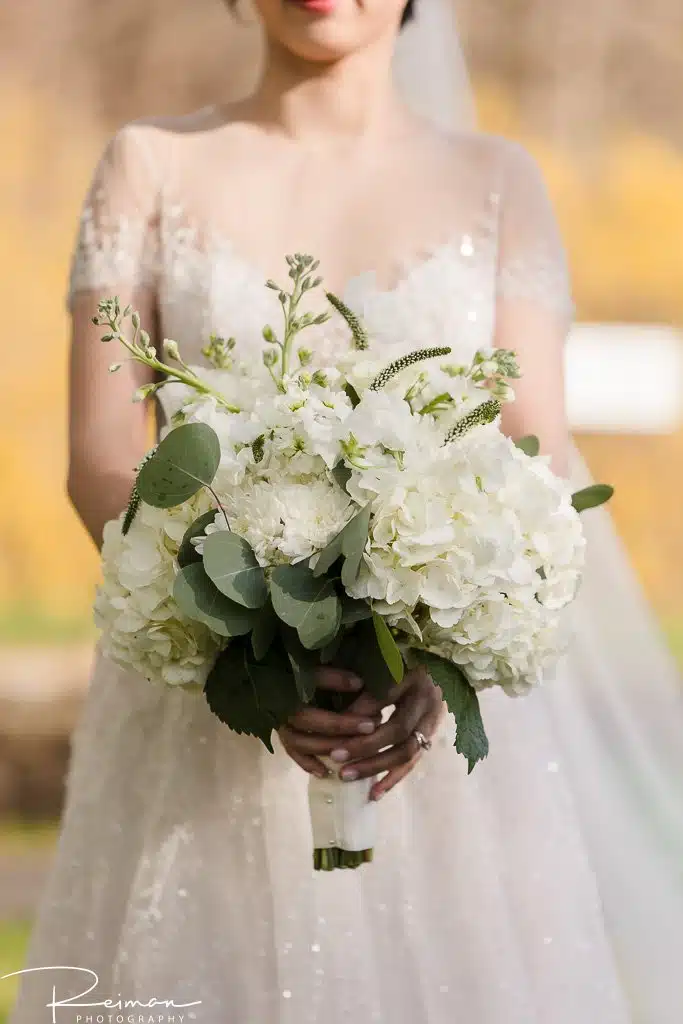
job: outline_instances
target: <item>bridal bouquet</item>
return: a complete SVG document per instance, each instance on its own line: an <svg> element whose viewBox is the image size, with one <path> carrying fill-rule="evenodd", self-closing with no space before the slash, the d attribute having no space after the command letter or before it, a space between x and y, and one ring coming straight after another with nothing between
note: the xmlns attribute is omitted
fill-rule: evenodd
<svg viewBox="0 0 683 1024"><path fill-rule="evenodd" d="M473 768L489 751L476 691L498 685L511 695L524 694L552 670L565 646L563 611L577 592L585 550L579 511L607 500L612 490L599 484L573 495L539 454L535 437L512 443L495 422L519 372L512 351L479 351L469 365L455 365L446 347L381 355L354 313L330 292L323 312L301 312L302 300L321 285L312 256L288 256L289 286L266 282L278 295L284 316L281 335L266 325L262 361L215 335L203 350L208 367L189 366L173 341L165 340L160 359L136 314L113 299L102 302L94 322L160 379L138 391L139 400L158 392L167 420L160 442L142 461L128 509L104 529L103 576L95 608L107 655L152 681L202 690L211 711L232 730L259 737L272 752L271 734L303 704L317 700L316 672L330 662L356 671L380 699L402 680L407 666L424 665L456 720L456 748ZM309 782L316 868L351 867L372 858L374 805L367 801L368 780L347 783L336 778ZM334 310L345 330L346 346L323 328ZM318 336L314 351L299 344L303 332Z"/></svg>

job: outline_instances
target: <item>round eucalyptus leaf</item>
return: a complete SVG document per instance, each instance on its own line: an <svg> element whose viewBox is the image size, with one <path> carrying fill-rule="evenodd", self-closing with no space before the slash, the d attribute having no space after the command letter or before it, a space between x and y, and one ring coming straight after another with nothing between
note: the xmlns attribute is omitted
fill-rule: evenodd
<svg viewBox="0 0 683 1024"><path fill-rule="evenodd" d="M220 592L239 604L251 609L262 607L267 599L268 591L264 572L257 560L251 547L245 539L230 531L219 531L208 536L204 543L203 554L204 565L206 572Z"/></svg>
<svg viewBox="0 0 683 1024"><path fill-rule="evenodd" d="M207 575L201 562L188 564L180 571L175 580L173 596L182 613L192 620L202 622L220 636L232 637L248 634L254 625L255 617L253 612L230 600L218 591Z"/></svg>
<svg viewBox="0 0 683 1024"><path fill-rule="evenodd" d="M212 427L202 423L191 423L182 425L172 430L158 446L155 452L145 463L138 474L137 486L141 499L153 507L166 508L175 507L192 497L201 487L211 484L217 471L221 456L219 439Z"/></svg>
<svg viewBox="0 0 683 1024"><path fill-rule="evenodd" d="M537 457L540 451L540 442L538 437L534 435L528 435L518 439L515 443L515 446L531 457Z"/></svg>
<svg viewBox="0 0 683 1024"><path fill-rule="evenodd" d="M271 596L275 612L282 621L296 629L303 647L311 650L326 646L336 635L341 625L341 604L334 590L332 582L324 578L316 578L313 573L305 564L278 566L273 570L271 578Z"/></svg>
<svg viewBox="0 0 683 1024"><path fill-rule="evenodd" d="M213 524L217 510L213 509L201 515L191 524L184 535L178 552L177 559L179 566L182 568L192 563L201 561L202 557L192 543L192 540L203 536L207 526Z"/></svg>

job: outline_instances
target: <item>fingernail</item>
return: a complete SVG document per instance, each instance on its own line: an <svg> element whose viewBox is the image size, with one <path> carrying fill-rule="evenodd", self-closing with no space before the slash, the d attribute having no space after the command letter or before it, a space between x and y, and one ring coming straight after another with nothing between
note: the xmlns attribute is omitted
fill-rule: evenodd
<svg viewBox="0 0 683 1024"><path fill-rule="evenodd" d="M358 732L364 734L368 735L373 733L376 727L373 721L365 721L358 724Z"/></svg>
<svg viewBox="0 0 683 1024"><path fill-rule="evenodd" d="M330 755L331 759L337 762L343 762L349 759L349 752L344 749L338 749L332 751Z"/></svg>
<svg viewBox="0 0 683 1024"><path fill-rule="evenodd" d="M341 777L345 781L353 781L359 778L359 773L356 769L350 768L344 770L340 773Z"/></svg>
<svg viewBox="0 0 683 1024"><path fill-rule="evenodd" d="M361 679L354 675L347 675L347 682L350 689L357 690L361 689L363 687L363 683Z"/></svg>
<svg viewBox="0 0 683 1024"><path fill-rule="evenodd" d="M381 790L375 792L372 797L373 801L377 802L378 801L384 796L386 791Z"/></svg>

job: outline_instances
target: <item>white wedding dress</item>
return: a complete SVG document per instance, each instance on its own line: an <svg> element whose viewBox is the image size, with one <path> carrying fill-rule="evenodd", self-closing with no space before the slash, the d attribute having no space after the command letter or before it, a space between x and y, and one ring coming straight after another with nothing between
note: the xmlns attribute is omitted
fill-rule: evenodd
<svg viewBox="0 0 683 1024"><path fill-rule="evenodd" d="M162 1012L206 1024L675 1024L683 1021L683 987L679 965L683 942L683 744L679 681L651 619L605 511L586 514L590 545L588 573L575 611L576 639L558 678L523 700L488 691L481 700L492 752L469 778L446 729L412 775L379 805L381 837L372 866L326 874L312 872L306 775L279 749L271 757L258 741L233 734L211 715L202 697L159 687L98 657L85 709L75 734L62 834L31 944L27 967L76 966L97 971L99 987L82 1001L153 998L198 1006ZM237 251L220 228L218 187L188 188L189 175L221 167L221 130L205 111L182 123L130 125L115 136L101 162L84 212L72 276L72 299L93 301L131 283L156 295L162 331L194 359L210 331L235 336L260 359L260 328L275 316L276 296L263 287L263 274ZM492 339L495 323L511 307L569 320L569 287L556 229L532 162L513 144L455 139L471 190L455 189L457 208L437 211L441 237L419 238L401 274L369 269L348 282L344 298L362 314L377 346L450 344L463 361ZM47 1022L53 982L61 998L87 989L87 979L45 970L24 976L12 1024ZM56 1019L71 1024L98 1010L61 1008ZM126 1020L111 1009L92 1020Z"/></svg>

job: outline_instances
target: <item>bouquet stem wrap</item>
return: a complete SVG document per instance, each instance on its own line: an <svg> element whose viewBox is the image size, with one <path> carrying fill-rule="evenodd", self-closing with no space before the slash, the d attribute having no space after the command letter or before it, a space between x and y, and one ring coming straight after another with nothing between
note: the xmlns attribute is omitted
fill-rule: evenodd
<svg viewBox="0 0 683 1024"><path fill-rule="evenodd" d="M324 780L311 775L309 783L309 801L314 851L314 867L318 870L330 870L341 867L356 867L371 860L377 833L377 804L368 798L375 779L371 778L348 782L342 780L338 775L342 767L329 759L322 758L331 773Z"/></svg>

